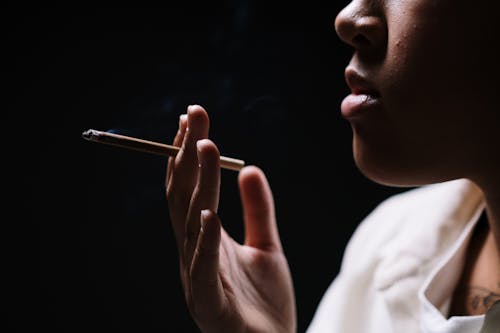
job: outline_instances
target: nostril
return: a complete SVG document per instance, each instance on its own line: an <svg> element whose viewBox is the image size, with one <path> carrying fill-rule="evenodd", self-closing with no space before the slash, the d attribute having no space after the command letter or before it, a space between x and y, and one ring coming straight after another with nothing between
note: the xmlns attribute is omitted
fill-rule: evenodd
<svg viewBox="0 0 500 333"><path fill-rule="evenodd" d="M352 40L353 45L356 47L366 47L371 45L370 41L368 38L361 34L357 34Z"/></svg>

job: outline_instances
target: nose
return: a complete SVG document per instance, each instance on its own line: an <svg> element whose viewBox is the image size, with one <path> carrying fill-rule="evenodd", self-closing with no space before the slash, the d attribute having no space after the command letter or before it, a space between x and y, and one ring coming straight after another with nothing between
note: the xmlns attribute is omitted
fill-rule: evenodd
<svg viewBox="0 0 500 333"><path fill-rule="evenodd" d="M337 16L335 20L335 29L341 40L350 45L359 51L377 49L375 48L385 47L387 36L387 29L385 21L382 15L378 14L376 9L365 0L354 0L349 3Z"/></svg>

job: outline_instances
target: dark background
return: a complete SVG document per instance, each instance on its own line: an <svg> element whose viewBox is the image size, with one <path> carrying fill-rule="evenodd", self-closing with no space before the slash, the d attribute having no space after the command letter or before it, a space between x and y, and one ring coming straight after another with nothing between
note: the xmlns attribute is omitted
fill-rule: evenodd
<svg viewBox="0 0 500 333"><path fill-rule="evenodd" d="M343 249L356 225L382 200L399 189L383 187L363 177L352 162L350 125L340 117L339 105L347 90L342 74L353 50L341 43L334 31L334 18L347 1L327 5L316 3L280 6L242 0L213 2L203 5L170 5L160 8L4 8L2 15L4 99L3 125L5 218L2 224L4 299L8 330L46 329L69 332L94 330L147 332L161 330L168 332L197 332L186 309L178 275L177 253L170 225L164 191L166 158L90 143L80 138L84 129L114 130L120 133L170 143L177 129L178 119L189 104L202 104L211 115L211 137L224 155L237 157L264 169L274 192L279 228L295 284L299 332L304 332L325 289L338 272ZM243 240L241 213L235 171L222 170L220 214L225 228L239 241Z"/></svg>

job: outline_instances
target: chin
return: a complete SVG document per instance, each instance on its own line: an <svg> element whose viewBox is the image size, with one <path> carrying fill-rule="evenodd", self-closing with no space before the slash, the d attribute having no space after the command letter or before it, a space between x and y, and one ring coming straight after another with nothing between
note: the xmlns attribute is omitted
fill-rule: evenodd
<svg viewBox="0 0 500 333"><path fill-rule="evenodd" d="M366 145L360 139L355 136L353 142L353 156L355 164L362 174L373 182L386 186L395 187L413 187L446 181L454 177L443 177L443 174L439 172L433 172L428 168L429 164L423 163L423 158L418 158L418 154L407 154L408 150L399 149L393 145L376 145L376 142L372 142L372 145Z"/></svg>

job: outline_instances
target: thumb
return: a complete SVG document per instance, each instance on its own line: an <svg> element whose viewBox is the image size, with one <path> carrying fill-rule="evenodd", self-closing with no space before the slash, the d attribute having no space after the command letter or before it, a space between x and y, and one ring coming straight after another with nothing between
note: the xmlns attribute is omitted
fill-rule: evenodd
<svg viewBox="0 0 500 333"><path fill-rule="evenodd" d="M246 245L269 251L282 249L276 222L274 202L272 192L268 182L262 170L255 166L247 166L239 172L238 180L243 209L245 225L245 245Z"/></svg>

